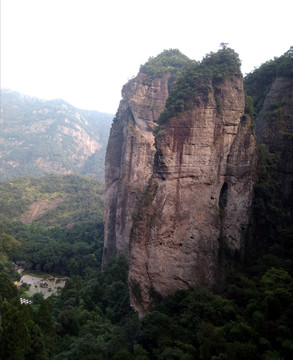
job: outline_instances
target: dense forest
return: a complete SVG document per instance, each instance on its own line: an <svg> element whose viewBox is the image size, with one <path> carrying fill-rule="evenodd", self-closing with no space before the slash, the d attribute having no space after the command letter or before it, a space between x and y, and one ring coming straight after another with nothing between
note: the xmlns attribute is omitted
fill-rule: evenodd
<svg viewBox="0 0 293 360"><path fill-rule="evenodd" d="M111 261L101 270L101 261L103 241L102 208L102 185L81 177L47 178L38 181L27 178L1 183L1 208L6 208L7 217L2 217L1 232L0 306L1 310L0 324L1 360L19 359L60 360L129 360L194 360L268 360L291 359L293 355L293 266L292 192L284 198L280 177L280 153L263 143L258 145L258 179L255 185L250 225L245 235L245 245L241 252L231 252L225 248L219 255L227 267L226 280L210 289L196 287L178 291L166 298L157 297L157 305L140 320L130 307L127 280L128 264L122 255ZM245 78L246 100L246 115L256 118L262 107L267 93L276 77L285 76L293 83L293 65L292 50L280 58L269 61ZM17 276L10 261L25 261L26 270L52 272L69 277L60 296L52 296L47 299L36 295L32 305L20 305L20 293L13 283ZM209 54L202 64L187 64L186 71L195 75L191 83L183 83L188 77L181 76L177 85L181 98L170 98L164 118L167 122L170 109L187 96L187 108L189 99L188 92L191 86L197 91L202 85L202 76L216 81L221 74L206 73L205 64L219 61L226 65L226 56L230 49L223 49L215 56ZM33 203L44 199L44 193L56 198L64 198L71 193L70 202L62 201L63 209L57 207L31 222L25 224L19 219ZM287 119L282 122L282 132L287 141L292 141L288 105L280 104L269 112L269 122L278 122L280 118L276 113ZM223 66L223 75L233 70L234 52L229 66ZM72 209L80 209L79 214L71 214ZM91 194L85 200L84 193ZM100 209L92 207L95 202Z"/></svg>
<svg viewBox="0 0 293 360"><path fill-rule="evenodd" d="M70 276L84 274L87 269L100 268L100 260L103 243L103 194L104 188L103 184L96 180L87 178L80 175L52 175L40 178L23 177L0 183L0 205L2 209L0 243L3 263L5 254L13 261L22 263L25 270L40 271Z"/></svg>

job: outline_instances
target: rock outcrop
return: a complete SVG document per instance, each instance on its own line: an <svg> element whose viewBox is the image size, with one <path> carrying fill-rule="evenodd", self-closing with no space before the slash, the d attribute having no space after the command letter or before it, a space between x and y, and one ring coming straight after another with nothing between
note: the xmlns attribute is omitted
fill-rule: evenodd
<svg viewBox="0 0 293 360"><path fill-rule="evenodd" d="M113 122L107 148L105 166L105 198L104 215L105 233L103 262L123 251L129 257L129 236L140 199L145 190L153 171L153 162L155 151L155 140L153 131L160 114L163 110L168 96L168 81L171 75L166 73L163 77L150 80L146 74L139 73L137 77L124 86L122 92L123 98Z"/></svg>
<svg viewBox="0 0 293 360"><path fill-rule="evenodd" d="M129 259L129 285L132 307L142 315L147 311L157 296L165 296L176 290L196 284L211 285L221 277L221 266L218 256L222 245L238 250L241 246L241 235L248 222L255 172L255 142L250 123L250 118L244 114L245 104L242 76L237 63L232 70L225 73L213 63L212 71L197 64L188 67L193 71L179 77L177 83L193 83L187 88L170 87L171 74L167 71L162 75L152 78L141 72L123 88L123 98L111 129L106 158L105 231L104 262L123 251ZM215 62L230 61L231 49L222 49L215 57ZM162 121L163 109L168 116ZM153 129L158 124L155 136ZM212 55L207 62L214 60ZM170 114L172 108L177 110Z"/></svg>

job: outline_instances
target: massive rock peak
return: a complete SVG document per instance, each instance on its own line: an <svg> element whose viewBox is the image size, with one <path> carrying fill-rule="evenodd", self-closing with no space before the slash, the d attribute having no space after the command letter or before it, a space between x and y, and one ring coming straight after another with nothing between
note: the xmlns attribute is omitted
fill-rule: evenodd
<svg viewBox="0 0 293 360"><path fill-rule="evenodd" d="M168 94L168 80L171 75L167 74L160 78L149 80L146 74L141 73L124 87L122 92L123 97L113 123L108 144L106 156L105 199L105 210L104 214L105 229L104 262L121 251L129 256L129 237L132 224L132 219L138 205L138 201L145 188L153 170L153 159L155 152L153 129L158 118L164 107Z"/></svg>
<svg viewBox="0 0 293 360"><path fill-rule="evenodd" d="M250 118L244 114L245 101L242 76L239 69L239 60L233 50L224 48L217 53L208 55L201 64L185 61L185 66L176 67L182 72L174 76L174 68L164 62L166 71L147 73L141 72L123 88L123 98L112 126L106 157L105 232L104 261L123 251L129 259L129 286L132 306L141 314L145 313L152 304L156 295L165 296L177 289L186 288L194 284L210 285L220 278L219 252L221 245L234 249L241 247L241 234L247 225L252 196L255 162L255 143L250 124Z"/></svg>
<svg viewBox="0 0 293 360"><path fill-rule="evenodd" d="M104 263L110 258L123 251L129 257L129 239L134 217L143 194L153 171L153 162L155 151L155 139L153 131L160 115L164 109L169 93L170 85L178 71L191 61L177 50L167 50L155 58L150 58L136 77L128 82L122 89L122 99L112 125L107 149L105 165L105 205L104 216L105 232L103 261Z"/></svg>

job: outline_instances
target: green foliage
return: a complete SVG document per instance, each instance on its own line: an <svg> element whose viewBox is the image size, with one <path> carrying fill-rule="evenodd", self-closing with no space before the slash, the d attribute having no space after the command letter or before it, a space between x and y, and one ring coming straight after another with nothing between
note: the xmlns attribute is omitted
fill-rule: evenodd
<svg viewBox="0 0 293 360"><path fill-rule="evenodd" d="M127 283L127 278L128 266L125 257L121 255L116 259L112 259L108 265L104 267L103 272L97 270L94 276L87 280L77 277L73 277L68 281L56 303L54 312L54 316L57 322L56 326L58 338L57 351L54 358L59 359L92 359L100 358L104 360L111 359L119 359L130 358L131 344L128 340L133 339L138 327L138 319L132 311L129 305L129 301ZM137 347L135 353L138 359L145 355L145 351ZM69 342L67 342L69 333L71 337Z"/></svg>
<svg viewBox="0 0 293 360"><path fill-rule="evenodd" d="M2 253L8 256L12 254L15 250L17 246L18 245L16 240L10 235L8 235L0 230L0 253ZM0 225L1 227L1 223Z"/></svg>
<svg viewBox="0 0 293 360"><path fill-rule="evenodd" d="M291 46L289 50L281 57L278 60L278 62L277 75L282 77L283 76L289 77L293 78L293 46Z"/></svg>
<svg viewBox="0 0 293 360"><path fill-rule="evenodd" d="M135 344L133 347L133 358L136 360L148 360L149 358L148 353L141 345Z"/></svg>
<svg viewBox="0 0 293 360"><path fill-rule="evenodd" d="M4 299L9 300L11 300L17 297L17 289L15 285L12 282L8 275L3 272L0 272L0 301L1 303Z"/></svg>
<svg viewBox="0 0 293 360"><path fill-rule="evenodd" d="M265 119L270 129L277 134L284 134L285 139L290 140L290 132L291 126L293 119L293 115L289 112L291 112L290 101L282 99L283 100L276 101L270 104L269 108L267 110L265 115Z"/></svg>
<svg viewBox="0 0 293 360"><path fill-rule="evenodd" d="M0 206L2 210L2 219L15 220L21 220L21 217L27 212L24 221L31 222L31 221L48 226L72 226L77 222L102 221L103 217L103 201L104 185L97 180L78 175L51 175L40 178L22 177L15 179L11 179L5 182L0 182ZM41 207L35 219L32 215ZM45 201L44 206L40 203ZM30 206L35 206L33 207L30 211ZM56 204L54 207L54 200Z"/></svg>
<svg viewBox="0 0 293 360"><path fill-rule="evenodd" d="M292 315L293 286L292 277L283 270L271 268L261 278L252 280L240 274L231 274L221 296L197 287L186 290L180 290L166 298L145 316L140 321L129 306L127 287L127 262L123 256L119 256L88 280L75 276L68 280L60 297L55 300L40 300L40 305L35 312L22 312L31 307L5 303L1 309L3 333L6 339L2 351L3 357L10 352L21 359L39 357L31 355L37 345L40 358L57 360L76 359L131 359L135 360L158 359L190 360L197 359L269 359L278 358L290 359L292 355ZM18 331L22 331L22 342L12 349L12 340ZM36 345L31 339L37 339ZM25 329L23 324L30 324ZM11 324L16 321L16 326Z"/></svg>
<svg viewBox="0 0 293 360"><path fill-rule="evenodd" d="M213 74L213 81L221 80L229 75L241 76L241 72L240 69L241 63L238 56L232 48L225 47L216 52L217 53L212 52L205 57L202 62L203 65L210 68Z"/></svg>
<svg viewBox="0 0 293 360"><path fill-rule="evenodd" d="M252 97L247 95L245 92L245 114L250 115L248 116L253 117L255 115L255 111Z"/></svg>
<svg viewBox="0 0 293 360"><path fill-rule="evenodd" d="M216 295L209 291L197 287L186 290L180 290L164 299L140 321L129 306L127 279L128 268L126 259L122 255L108 263L102 271L96 269L90 277L71 276L59 297L53 301L38 299L40 303L31 327L25 340L16 351L30 352L33 347L31 341L33 328L38 329L40 350L44 357L48 355L54 360L79 359L132 359L136 360L157 359L178 359L182 360L201 359L268 359L279 358L290 359L292 355L293 284L291 275L282 268L270 268L256 278L250 278L240 273L231 273L221 294ZM7 317L4 313L4 335L8 330L15 334L17 330L8 325Z"/></svg>
<svg viewBox="0 0 293 360"><path fill-rule="evenodd" d="M224 48L215 53L210 53L203 59L201 63L193 63L186 67L177 78L176 81L172 86L169 96L167 100L165 109L158 119L158 123L161 124L167 123L168 119L190 109L201 99L206 100L213 86L224 80L228 76L241 76L240 67L240 63L238 55L231 48Z"/></svg>
<svg viewBox="0 0 293 360"><path fill-rule="evenodd" d="M280 268L284 268L284 270L292 272L293 268L292 259L293 250L292 227L292 217L291 213L292 203L282 200L282 188L279 181L279 155L270 153L265 145L258 145L258 151L259 159L258 180L254 188L253 209L252 238L247 239L245 265L249 268L251 272L259 273L263 273L269 268L273 267ZM254 266L250 266L253 262Z"/></svg>
<svg viewBox="0 0 293 360"><path fill-rule="evenodd" d="M292 48L288 51L282 56L269 61L263 64L257 69L250 73L245 76L244 82L244 86L247 94L253 98L254 107L257 114L261 109L266 96L274 80L278 77L286 77L293 78L293 53Z"/></svg>
<svg viewBox="0 0 293 360"><path fill-rule="evenodd" d="M8 268L8 259L18 262L23 263L26 270L49 272L65 275L84 275L96 269L100 268L103 244L103 185L96 180L77 175L67 175L61 176L52 175L38 179L27 177L0 183L0 205L3 210L2 215L3 223L0 229L0 249L3 254L0 261L4 269ZM25 224L19 221L10 221L16 218L21 219L24 213L30 214L31 206L37 205L45 201L52 201L56 199L63 199L56 206L42 213L30 224ZM18 278L14 275L14 279Z"/></svg>
<svg viewBox="0 0 293 360"><path fill-rule="evenodd" d="M291 276L285 270L281 269L271 268L261 277L260 283L264 290L264 295L271 295L276 296L279 298L288 299L288 296L290 296L290 292L292 293L293 288L293 284Z"/></svg>
<svg viewBox="0 0 293 360"><path fill-rule="evenodd" d="M191 60L180 52L178 49L171 49L167 50L164 50L162 53L155 57L150 57L148 61L140 67L140 72L144 73L148 75L152 78L161 77L166 73L170 73L174 75L174 74L183 69L186 65L191 63Z"/></svg>
<svg viewBox="0 0 293 360"><path fill-rule="evenodd" d="M39 226L33 227L26 225L22 225L22 230L13 234L19 240L22 246L18 246L10 257L12 261L23 263L26 270L30 270L61 274L62 275L76 275L81 274L85 275L90 269L98 269L101 265L101 259L103 243L103 225L100 223L93 223L89 222L82 225L80 224L69 229L52 228L48 229ZM10 231L15 231L15 228Z"/></svg>
<svg viewBox="0 0 293 360"><path fill-rule="evenodd" d="M24 360L28 359L35 360L49 360L40 329L35 323L33 318L33 314L30 310L30 307L20 305L19 299L15 299L12 301L6 301L1 304L0 311L2 323L2 334L0 352L0 358L4 360Z"/></svg>

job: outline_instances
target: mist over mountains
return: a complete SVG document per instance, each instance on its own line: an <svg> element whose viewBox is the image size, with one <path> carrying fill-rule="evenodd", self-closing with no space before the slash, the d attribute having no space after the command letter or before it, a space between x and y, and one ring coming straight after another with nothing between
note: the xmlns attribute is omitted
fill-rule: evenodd
<svg viewBox="0 0 293 360"><path fill-rule="evenodd" d="M27 175L38 177L53 173L58 174L75 173L92 177L100 180L104 179L104 161L106 147L113 115L94 111L78 109L61 99L51 100L42 100L24 95L7 89L1 89L1 115L0 122L1 126L0 163L0 180L4 180Z"/></svg>

